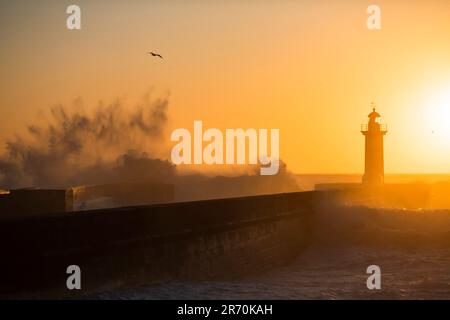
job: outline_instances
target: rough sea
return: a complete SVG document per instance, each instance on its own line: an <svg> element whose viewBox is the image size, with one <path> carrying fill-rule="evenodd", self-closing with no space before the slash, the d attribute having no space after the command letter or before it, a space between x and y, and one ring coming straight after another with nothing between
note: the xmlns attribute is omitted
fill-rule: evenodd
<svg viewBox="0 0 450 320"><path fill-rule="evenodd" d="M450 299L450 211L442 210L423 210L409 211L397 209L379 209L360 207L342 207L340 208L323 208L315 219L312 244L288 265L260 274L233 281L181 282L177 281L131 289L106 292L96 295L96 299ZM366 283L369 276L366 269L371 265L378 265L381 270L381 290L368 290Z"/></svg>

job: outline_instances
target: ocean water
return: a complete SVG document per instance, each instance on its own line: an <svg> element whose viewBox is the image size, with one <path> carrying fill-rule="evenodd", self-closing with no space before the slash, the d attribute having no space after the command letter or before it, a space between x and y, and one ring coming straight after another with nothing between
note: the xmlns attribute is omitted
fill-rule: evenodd
<svg viewBox="0 0 450 320"><path fill-rule="evenodd" d="M264 273L233 281L181 282L177 281L125 290L117 290L99 294L94 298L103 299L450 299L450 210L420 210L416 211L390 210L359 207L342 207L340 208L322 208L314 220L313 240L312 245L303 252L290 264ZM381 270L381 290L369 290L366 285L368 276L366 268L371 265L378 265Z"/></svg>
<svg viewBox="0 0 450 320"><path fill-rule="evenodd" d="M313 246L303 253L291 265L277 269L265 274L237 281L221 282L214 281L206 282L171 282L129 290L108 292L98 295L98 299L260 299L450 299L450 250L444 248L429 250L399 250L391 249L385 250L354 246L345 248L330 248ZM381 290L368 290L366 286L367 276L366 272L368 265L377 264L381 269Z"/></svg>

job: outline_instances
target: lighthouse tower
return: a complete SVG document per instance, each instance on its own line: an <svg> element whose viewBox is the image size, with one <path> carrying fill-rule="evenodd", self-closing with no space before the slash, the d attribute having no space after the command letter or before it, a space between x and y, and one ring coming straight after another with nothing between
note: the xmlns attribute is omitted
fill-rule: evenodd
<svg viewBox="0 0 450 320"><path fill-rule="evenodd" d="M384 183L384 163L383 140L384 135L387 133L387 129L386 125L380 123L380 114L376 112L374 105L372 103L373 111L368 115L369 119L368 124L361 125L361 131L365 138L365 170L362 182L366 185L379 185Z"/></svg>

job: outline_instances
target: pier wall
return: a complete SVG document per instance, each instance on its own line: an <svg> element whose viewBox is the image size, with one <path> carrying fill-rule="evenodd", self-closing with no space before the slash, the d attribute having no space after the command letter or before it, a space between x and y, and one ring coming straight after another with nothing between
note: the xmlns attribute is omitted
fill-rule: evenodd
<svg viewBox="0 0 450 320"><path fill-rule="evenodd" d="M19 190L13 190L6 192L0 192L0 218L9 217L24 216L22 217L41 215L55 212L72 211L73 207L73 193L71 189L65 190L51 190L29 189L21 189Z"/></svg>
<svg viewBox="0 0 450 320"><path fill-rule="evenodd" d="M228 279L261 272L289 262L308 244L311 218L316 194L312 192L294 193L227 199L75 212L64 212L31 217L3 219L0 224L0 249L2 253L0 297L70 297L120 287L134 286L175 279L194 280ZM67 277L66 270L69 265L77 265L81 268L82 290L68 290L66 286Z"/></svg>
<svg viewBox="0 0 450 320"><path fill-rule="evenodd" d="M385 184L378 186L374 186L370 187L359 184L324 184L316 185L316 191L321 193L322 197L320 202L329 205L364 206L382 208L415 209L432 208L432 194L430 185L423 183L411 183L407 184Z"/></svg>
<svg viewBox="0 0 450 320"><path fill-rule="evenodd" d="M0 297L10 298L75 297L114 288L130 287L172 280L226 280L262 272L288 263L300 253L310 242L313 228L320 228L314 217L318 209L332 216L341 205L410 208L423 208L428 198L428 187L417 185L389 185L376 190L347 185L343 188L336 186L326 186L316 191L213 200L140 206L84 211L41 213L33 215L9 215L0 217L0 251L2 255L0 266ZM66 286L67 275L66 270L71 264L81 267L82 290L68 290Z"/></svg>

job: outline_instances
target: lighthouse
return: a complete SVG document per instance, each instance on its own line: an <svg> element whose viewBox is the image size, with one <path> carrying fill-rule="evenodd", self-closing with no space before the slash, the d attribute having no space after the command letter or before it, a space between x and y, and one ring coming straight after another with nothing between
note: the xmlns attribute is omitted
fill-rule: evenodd
<svg viewBox="0 0 450 320"><path fill-rule="evenodd" d="M362 180L363 184L372 186L379 185L384 183L384 161L383 140L384 136L387 132L387 126L380 123L381 118L380 114L376 112L374 105L372 103L373 111L368 116L369 119L368 124L361 125L361 131L365 138L365 172Z"/></svg>

